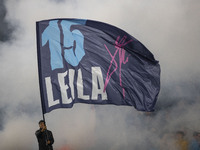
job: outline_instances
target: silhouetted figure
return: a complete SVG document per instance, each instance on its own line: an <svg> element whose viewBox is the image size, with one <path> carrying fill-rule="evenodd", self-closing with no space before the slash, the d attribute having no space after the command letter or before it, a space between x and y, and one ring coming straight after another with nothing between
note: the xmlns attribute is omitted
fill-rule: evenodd
<svg viewBox="0 0 200 150"><path fill-rule="evenodd" d="M193 134L193 138L191 142L190 141L189 150L200 150L200 144L199 146L200 142L199 144L200 140L200 133L198 132L194 132Z"/></svg>
<svg viewBox="0 0 200 150"><path fill-rule="evenodd" d="M185 138L185 133L182 131L177 131L175 137L176 140L175 143L177 150L188 150L188 142L189 141L185 140L184 136Z"/></svg>
<svg viewBox="0 0 200 150"><path fill-rule="evenodd" d="M44 120L40 120L42 121L39 121L39 125L40 129L35 132L35 134L37 138L39 146L39 150L53 150L53 146L52 145L54 142L54 140L52 132L48 130L47 129L46 125Z"/></svg>

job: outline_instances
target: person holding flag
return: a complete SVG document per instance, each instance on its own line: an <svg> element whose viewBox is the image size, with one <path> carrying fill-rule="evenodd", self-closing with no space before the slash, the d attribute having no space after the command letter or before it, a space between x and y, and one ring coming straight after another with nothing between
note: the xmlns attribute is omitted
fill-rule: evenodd
<svg viewBox="0 0 200 150"><path fill-rule="evenodd" d="M46 125L44 120L40 120L39 123L39 125L40 129L35 132L35 134L37 138L39 146L39 150L53 150L53 146L52 146L54 142L54 140L52 132L48 130L47 129Z"/></svg>

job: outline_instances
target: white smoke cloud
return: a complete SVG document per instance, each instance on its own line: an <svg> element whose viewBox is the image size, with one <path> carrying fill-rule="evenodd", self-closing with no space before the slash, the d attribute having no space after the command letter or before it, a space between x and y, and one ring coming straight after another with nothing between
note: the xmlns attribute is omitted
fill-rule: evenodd
<svg viewBox="0 0 200 150"><path fill-rule="evenodd" d="M186 130L189 136L193 130L200 130L198 126L200 122L198 118L199 110L199 100L200 96L198 92L200 84L198 75L200 71L199 65L200 63L199 55L200 23L199 15L200 3L198 0L189 1L175 0L161 1L153 0L144 1L130 0L123 1L117 0L104 0L100 1L96 0L84 0L80 1L64 0L5 0L5 4L7 12L5 17L7 22L14 27L10 41L0 43L0 69L1 67L0 82L1 86L0 91L0 110L5 111L2 120L2 130L0 130L0 149L5 150L29 150L38 148L37 141L34 133L38 128L38 122L42 117L39 89L37 67L36 41L35 22L41 20L55 18L79 18L96 20L109 23L125 30L143 43L154 55L156 59L160 61L161 69L161 92L158 100L159 110L152 116L145 115L137 111L130 107L120 106L97 106L81 104L77 104L71 109L63 109L55 110L50 113L45 115L48 127L53 132L55 140L54 148L58 148L63 145L67 144L79 150L90 149L108 149L112 150L123 149L146 149L154 145L160 145L160 139L167 139L171 143L172 132L181 129Z"/></svg>

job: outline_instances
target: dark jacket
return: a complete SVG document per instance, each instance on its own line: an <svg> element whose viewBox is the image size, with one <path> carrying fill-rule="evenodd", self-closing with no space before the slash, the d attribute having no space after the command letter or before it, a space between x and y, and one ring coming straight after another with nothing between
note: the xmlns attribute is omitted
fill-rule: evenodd
<svg viewBox="0 0 200 150"><path fill-rule="evenodd" d="M40 128L39 130L36 131L35 134L37 138L39 146L39 150L53 150L53 146L52 145L54 142L54 140L52 132L48 130L46 130L43 132L42 133ZM48 146L47 143L48 139L50 142L50 143Z"/></svg>

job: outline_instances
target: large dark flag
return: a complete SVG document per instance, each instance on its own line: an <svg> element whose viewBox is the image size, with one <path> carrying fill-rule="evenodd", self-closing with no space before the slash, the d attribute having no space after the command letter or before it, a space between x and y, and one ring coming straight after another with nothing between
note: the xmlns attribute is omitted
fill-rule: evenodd
<svg viewBox="0 0 200 150"><path fill-rule="evenodd" d="M47 113L57 108L71 108L74 103L103 104L126 105L133 106L140 111L153 111L156 103L158 94L160 90L160 67L158 61L155 60L153 54L141 43L136 39L124 31L118 28L108 24L96 21L76 19L53 19L51 20L44 20L36 23L37 37L37 41L38 63L41 98L43 113Z"/></svg>

